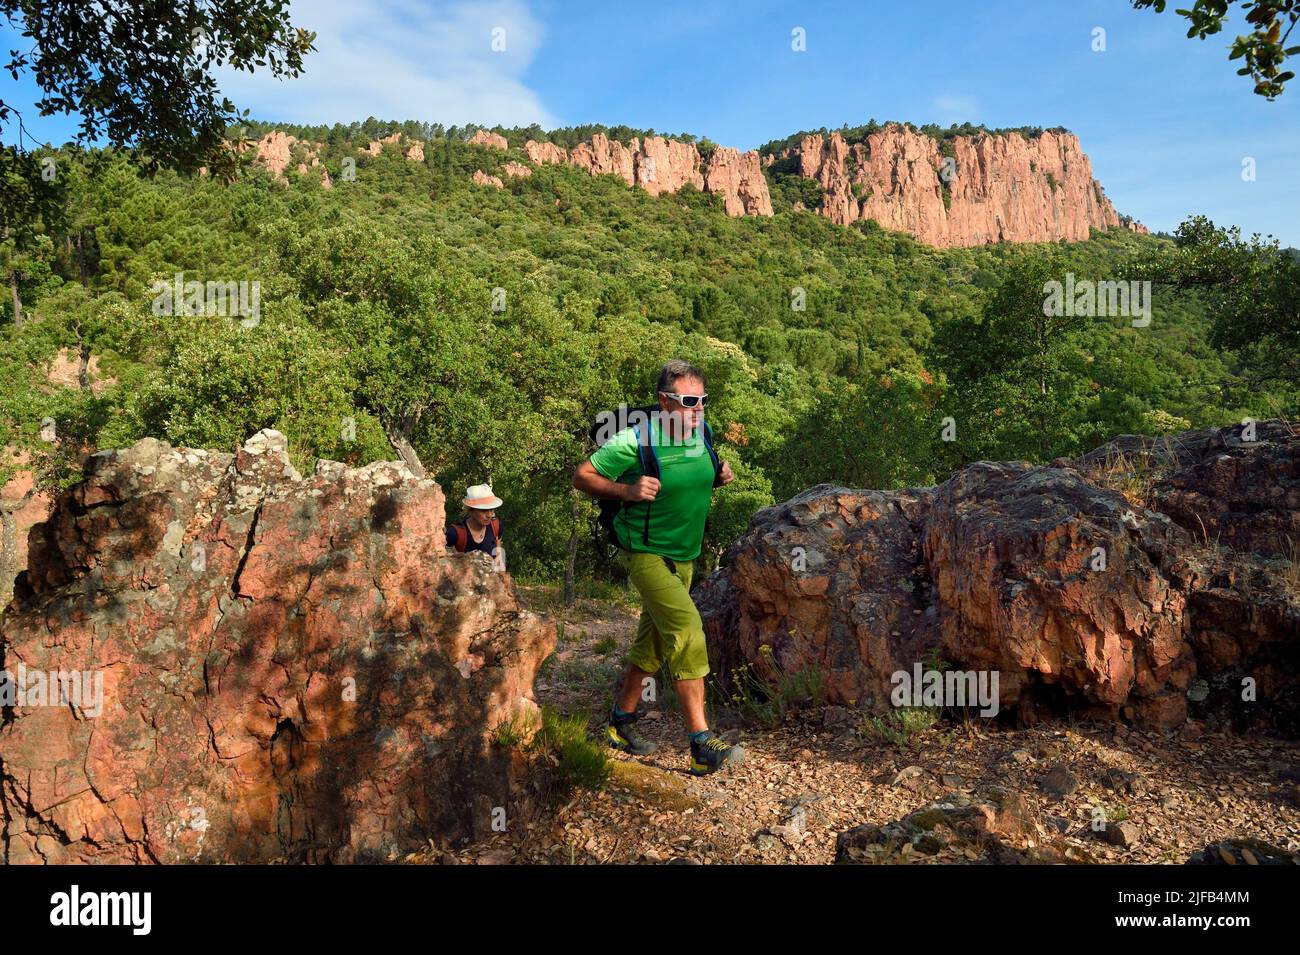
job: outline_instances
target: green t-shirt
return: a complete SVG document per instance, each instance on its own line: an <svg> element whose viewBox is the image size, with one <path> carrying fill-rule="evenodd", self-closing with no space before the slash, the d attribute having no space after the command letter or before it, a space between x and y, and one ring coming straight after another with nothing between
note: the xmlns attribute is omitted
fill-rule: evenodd
<svg viewBox="0 0 1300 955"><path fill-rule="evenodd" d="M701 550L705 523L710 506L715 470L699 429L687 440L670 442L665 438L661 422L655 420L653 438L660 466L660 487L654 501L633 503L621 508L614 520L614 534L620 545L631 551L652 553L683 561L695 560ZM621 483L633 483L642 473L638 460L637 441L633 428L626 428L615 435L591 456L591 464L601 475ZM648 543L642 541L649 508Z"/></svg>

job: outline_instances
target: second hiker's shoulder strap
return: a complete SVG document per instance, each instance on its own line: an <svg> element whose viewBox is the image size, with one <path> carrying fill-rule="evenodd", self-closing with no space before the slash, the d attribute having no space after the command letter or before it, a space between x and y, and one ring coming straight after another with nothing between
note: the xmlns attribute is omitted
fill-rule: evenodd
<svg viewBox="0 0 1300 955"><path fill-rule="evenodd" d="M491 523L491 527L493 532L494 538L499 542L501 538L501 523L498 518L494 518Z"/></svg>
<svg viewBox="0 0 1300 955"><path fill-rule="evenodd" d="M464 524L453 524L452 528L456 536L455 547L456 551L461 553L465 552L468 541L468 531Z"/></svg>

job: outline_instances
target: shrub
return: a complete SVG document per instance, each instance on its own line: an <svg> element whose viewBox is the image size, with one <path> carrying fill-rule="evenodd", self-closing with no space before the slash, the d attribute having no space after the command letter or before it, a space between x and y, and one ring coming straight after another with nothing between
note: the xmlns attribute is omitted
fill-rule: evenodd
<svg viewBox="0 0 1300 955"><path fill-rule="evenodd" d="M557 761L557 773L560 783L567 788L582 788L594 790L601 788L609 776L610 771L604 748L587 735L588 714L582 712L571 715L564 715L550 707L542 707L542 726L534 739L533 749L549 755Z"/></svg>

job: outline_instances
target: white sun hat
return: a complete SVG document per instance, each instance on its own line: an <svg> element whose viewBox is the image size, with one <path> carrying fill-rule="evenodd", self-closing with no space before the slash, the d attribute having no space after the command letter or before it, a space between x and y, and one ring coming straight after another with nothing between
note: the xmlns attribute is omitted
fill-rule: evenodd
<svg viewBox="0 0 1300 955"><path fill-rule="evenodd" d="M478 509L491 510L503 505L503 501L495 496L490 485L486 484L480 484L468 487L463 503L467 507Z"/></svg>

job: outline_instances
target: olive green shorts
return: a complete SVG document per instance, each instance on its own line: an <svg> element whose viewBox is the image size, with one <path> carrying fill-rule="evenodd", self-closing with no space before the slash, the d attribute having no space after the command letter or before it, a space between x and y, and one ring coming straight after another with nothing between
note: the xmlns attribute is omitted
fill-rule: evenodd
<svg viewBox="0 0 1300 955"><path fill-rule="evenodd" d="M628 658L630 663L649 673L656 673L665 662L674 680L701 679L710 672L704 633L700 615L689 594L695 561L675 561L675 572L670 570L664 558L655 554L625 551L620 548L616 553L619 564L627 570L630 579L641 595L643 609L633 645Z"/></svg>

